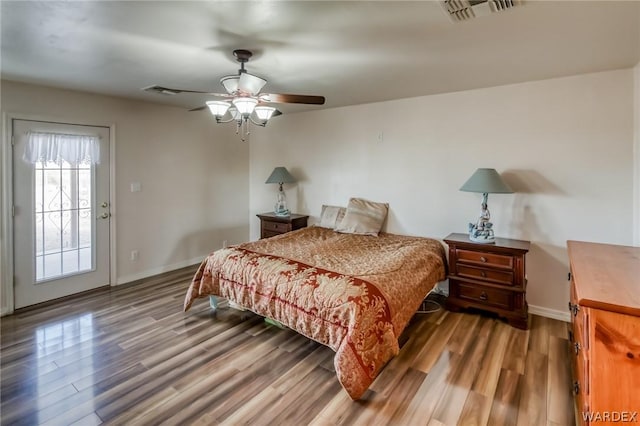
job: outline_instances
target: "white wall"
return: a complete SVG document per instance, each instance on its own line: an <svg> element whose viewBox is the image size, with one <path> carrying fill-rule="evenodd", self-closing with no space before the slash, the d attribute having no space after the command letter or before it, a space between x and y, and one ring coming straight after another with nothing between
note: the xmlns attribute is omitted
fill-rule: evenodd
<svg viewBox="0 0 640 426"><path fill-rule="evenodd" d="M233 126L219 126L205 113L190 113L183 109L116 98L2 81L2 114L18 114L82 124L116 124L116 142L116 209L112 213L116 222L117 276L112 278L112 283L122 283L198 262L211 251L221 247L225 239L229 244L245 241L249 234L247 215L249 203L248 170L248 144L238 141ZM130 182L141 182L142 192L130 192ZM139 250L139 261L130 261L131 250ZM2 214L7 214L9 206L1 206ZM6 306L6 296L2 293L2 307Z"/></svg>
<svg viewBox="0 0 640 426"><path fill-rule="evenodd" d="M319 216L322 203L345 205L351 195L390 203L388 232L443 238L451 232L466 232L467 222L476 220L480 207L481 195L457 190L478 167L495 167L517 192L511 195L490 194L489 205L497 236L531 240L532 248L527 258L529 304L536 309L564 315L568 294L566 240L571 239L627 244L632 242L633 208L634 70L623 70L387 102L286 115L277 118L263 131L253 133L250 149L250 203L251 237L258 238L260 226L254 214L272 210L276 186L263 184L274 166L286 166L301 182L286 187L292 211Z"/></svg>

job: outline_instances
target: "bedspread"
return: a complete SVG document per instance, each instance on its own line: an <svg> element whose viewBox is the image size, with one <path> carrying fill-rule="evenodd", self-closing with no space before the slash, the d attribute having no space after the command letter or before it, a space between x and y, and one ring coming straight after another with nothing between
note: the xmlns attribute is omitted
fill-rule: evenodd
<svg viewBox="0 0 640 426"><path fill-rule="evenodd" d="M443 247L437 240L382 233L379 237L342 234L321 227L310 227L267 239L218 250L203 261L192 281L185 298L184 309L188 309L196 298L211 295L224 297L260 315L274 319L300 333L333 349L336 353L334 364L339 381L352 399L359 399L375 378L382 367L399 352L398 337L426 295L437 282L445 278L445 260Z"/></svg>

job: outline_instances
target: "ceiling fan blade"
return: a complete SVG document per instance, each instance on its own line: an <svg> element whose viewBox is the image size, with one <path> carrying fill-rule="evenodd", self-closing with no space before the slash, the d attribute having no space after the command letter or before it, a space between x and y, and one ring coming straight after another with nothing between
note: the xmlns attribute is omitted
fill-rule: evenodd
<svg viewBox="0 0 640 426"><path fill-rule="evenodd" d="M231 98L232 96L228 94L216 93L211 92L190 90L182 89L169 88L161 86L156 85L152 85L141 89L150 92L157 93L165 95L174 95L182 93L191 93L204 94L212 96L227 98Z"/></svg>
<svg viewBox="0 0 640 426"><path fill-rule="evenodd" d="M204 106L196 107L188 110L189 112L198 111L204 110L208 108L205 104Z"/></svg>
<svg viewBox="0 0 640 426"><path fill-rule="evenodd" d="M323 105L325 102L325 97L323 96L304 95L288 94L260 94L260 100L265 102L278 103L291 103L306 104Z"/></svg>
<svg viewBox="0 0 640 426"><path fill-rule="evenodd" d="M238 83L238 91L250 94L251 95L257 95L267 82L267 81L261 78L245 72L240 74L240 77Z"/></svg>
<svg viewBox="0 0 640 426"><path fill-rule="evenodd" d="M169 88L157 85L153 85L140 89L145 91L157 93L165 95L173 95L181 93L208 93L206 92L189 90L181 89Z"/></svg>

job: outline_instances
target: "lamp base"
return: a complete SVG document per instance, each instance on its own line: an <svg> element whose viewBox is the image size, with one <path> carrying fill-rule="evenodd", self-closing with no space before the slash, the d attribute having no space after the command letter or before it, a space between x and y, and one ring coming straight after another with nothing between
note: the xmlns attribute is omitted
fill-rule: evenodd
<svg viewBox="0 0 640 426"><path fill-rule="evenodd" d="M495 243L495 238L493 235L485 237L486 236L477 236L477 237L470 234L469 236L469 240L476 243L493 244Z"/></svg>
<svg viewBox="0 0 640 426"><path fill-rule="evenodd" d="M290 211L287 206L286 196L282 188L282 184L281 183L279 191L277 195L277 200L274 206L274 213L278 216L290 216Z"/></svg>
<svg viewBox="0 0 640 426"><path fill-rule="evenodd" d="M469 239L474 242L479 243L491 244L495 242L493 227L493 225L490 221L490 214L487 203L488 193L483 193L483 201L481 206L482 208L480 216L477 222L468 224Z"/></svg>
<svg viewBox="0 0 640 426"><path fill-rule="evenodd" d="M490 244L495 243L495 240L493 228L493 223L486 221L480 221L476 224L470 223L468 224L469 238L473 242Z"/></svg>

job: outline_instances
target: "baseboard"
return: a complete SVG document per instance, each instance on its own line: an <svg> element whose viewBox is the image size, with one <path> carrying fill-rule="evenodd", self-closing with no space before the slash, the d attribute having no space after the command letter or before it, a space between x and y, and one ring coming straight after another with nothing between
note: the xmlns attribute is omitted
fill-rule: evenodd
<svg viewBox="0 0 640 426"><path fill-rule="evenodd" d="M168 265L164 265L160 267L151 269L138 273L124 276L117 278L115 285L120 285L125 284L147 278L167 272L169 272L186 267L201 263L206 256L204 255L198 257Z"/></svg>
<svg viewBox="0 0 640 426"><path fill-rule="evenodd" d="M567 322L571 322L570 314L569 312L561 311L533 305L529 305L528 308L529 313L545 317L562 321Z"/></svg>

